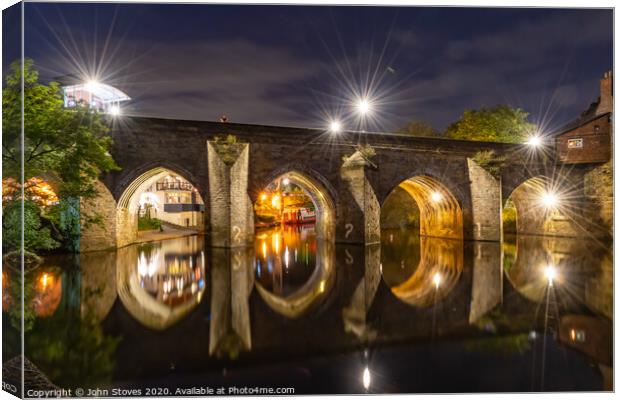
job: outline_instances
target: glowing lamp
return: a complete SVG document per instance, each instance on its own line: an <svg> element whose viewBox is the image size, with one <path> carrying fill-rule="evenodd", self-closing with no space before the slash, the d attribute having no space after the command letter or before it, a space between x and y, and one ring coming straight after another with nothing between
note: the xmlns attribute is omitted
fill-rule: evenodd
<svg viewBox="0 0 620 400"><path fill-rule="evenodd" d="M86 89L91 92L96 91L100 86L99 82L98 82L94 80L89 80L86 84Z"/></svg>
<svg viewBox="0 0 620 400"><path fill-rule="evenodd" d="M265 201L267 198L267 194L263 193L260 197L261 201Z"/></svg>
<svg viewBox="0 0 620 400"><path fill-rule="evenodd" d="M285 178L282 180L282 184L284 185L288 185L290 182L291 181L287 178Z"/></svg>
<svg viewBox="0 0 620 400"><path fill-rule="evenodd" d="M370 103L365 99L361 99L357 102L356 106L359 113L363 115L369 113L371 108L370 105Z"/></svg>
<svg viewBox="0 0 620 400"><path fill-rule="evenodd" d="M558 196L553 193L549 192L542 194L541 200L542 204L546 207L548 208L552 208L556 206L558 202L558 198L556 197Z"/></svg>
<svg viewBox="0 0 620 400"><path fill-rule="evenodd" d="M437 192L433 192L431 195L431 200L434 202L440 202L442 200L442 196L441 193Z"/></svg>
<svg viewBox="0 0 620 400"><path fill-rule="evenodd" d="M109 114L114 115L112 116L117 116L121 114L121 110L119 106L117 105L112 105L109 110Z"/></svg>
<svg viewBox="0 0 620 400"><path fill-rule="evenodd" d="M332 121L330 125L330 131L334 133L337 133L341 131L341 126L340 122L336 121Z"/></svg>
<svg viewBox="0 0 620 400"><path fill-rule="evenodd" d="M526 143L527 144L531 146L536 147L540 146L542 144L542 140L540 136L531 136Z"/></svg>

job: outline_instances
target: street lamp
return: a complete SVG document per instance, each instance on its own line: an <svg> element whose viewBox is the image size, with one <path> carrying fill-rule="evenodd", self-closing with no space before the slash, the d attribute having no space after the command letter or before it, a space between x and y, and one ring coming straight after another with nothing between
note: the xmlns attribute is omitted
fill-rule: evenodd
<svg viewBox="0 0 620 400"><path fill-rule="evenodd" d="M371 111L371 106L368 100L364 98L360 99L359 99L356 105L358 111L362 116L365 115Z"/></svg>
<svg viewBox="0 0 620 400"><path fill-rule="evenodd" d="M96 80L90 79L86 84L86 89L91 92L95 91L99 88L100 84Z"/></svg>
<svg viewBox="0 0 620 400"><path fill-rule="evenodd" d="M341 125L339 121L338 121L335 120L330 123L330 131L333 133L339 133L341 130Z"/></svg>
<svg viewBox="0 0 620 400"><path fill-rule="evenodd" d="M541 145L542 144L542 140L540 136L536 135L532 136L531 136L526 143L527 144L533 147L537 147Z"/></svg>
<svg viewBox="0 0 620 400"><path fill-rule="evenodd" d="M441 201L442 199L442 194L436 191L431 194L431 200L436 203Z"/></svg>

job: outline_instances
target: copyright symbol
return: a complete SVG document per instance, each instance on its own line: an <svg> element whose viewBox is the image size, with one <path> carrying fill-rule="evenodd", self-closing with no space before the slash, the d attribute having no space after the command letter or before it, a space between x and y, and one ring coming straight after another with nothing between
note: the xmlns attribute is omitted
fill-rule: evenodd
<svg viewBox="0 0 620 400"><path fill-rule="evenodd" d="M76 388L75 391L76 396L80 397L84 395L84 390L81 388Z"/></svg>

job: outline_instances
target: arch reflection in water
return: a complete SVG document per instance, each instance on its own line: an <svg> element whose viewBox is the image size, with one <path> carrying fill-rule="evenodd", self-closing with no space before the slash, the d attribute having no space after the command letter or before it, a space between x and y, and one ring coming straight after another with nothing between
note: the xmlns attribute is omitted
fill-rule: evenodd
<svg viewBox="0 0 620 400"><path fill-rule="evenodd" d="M400 300L410 305L424 307L432 305L446 297L457 283L463 269L463 240L444 239L420 236L408 230L383 230L382 235L381 255L382 261L382 273L384 281L390 288L392 293Z"/></svg>
<svg viewBox="0 0 620 400"><path fill-rule="evenodd" d="M184 317L201 301L206 285L205 279L206 259L203 248L203 238L198 236L188 237L126 247L118 251L117 266L117 284L119 297L128 312L142 324L152 329L165 329Z"/></svg>
<svg viewBox="0 0 620 400"><path fill-rule="evenodd" d="M519 235L515 238L510 236L504 243L504 272L511 284L521 295L534 302L544 302L547 289L552 285L562 296L562 301L566 303L583 304L604 315L611 315L611 305L613 297L613 277L607 273L611 256L611 251L595 241L578 240L567 238ZM592 276L601 278L593 283Z"/></svg>
<svg viewBox="0 0 620 400"><path fill-rule="evenodd" d="M329 290L332 284L334 275L334 246L332 242L317 239L314 225L303 225L279 227L257 233L255 246L256 254L255 274L257 291L261 297L275 312L290 318L298 317L323 298Z"/></svg>

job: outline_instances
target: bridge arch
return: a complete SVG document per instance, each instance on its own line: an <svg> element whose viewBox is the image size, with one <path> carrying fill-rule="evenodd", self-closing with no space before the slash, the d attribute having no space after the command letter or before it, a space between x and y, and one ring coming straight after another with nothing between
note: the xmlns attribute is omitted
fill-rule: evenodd
<svg viewBox="0 0 620 400"><path fill-rule="evenodd" d="M333 194L334 192L328 182L318 173L311 171L296 169L289 166L285 166L274 171L256 185L250 196L250 197L255 204L260 198L265 188L276 182L286 182L293 184L302 189L305 194L311 199L315 209L316 215L316 226L317 238L323 240L330 240L334 238L335 226L335 203Z"/></svg>
<svg viewBox="0 0 620 400"><path fill-rule="evenodd" d="M576 236L576 227L575 223L578 219L578 211L575 202L576 198L569 183L565 181L543 175L536 175L526 179L516 186L509 194L504 202L502 217L503 219L504 232L510 234L515 233L527 235Z"/></svg>
<svg viewBox="0 0 620 400"><path fill-rule="evenodd" d="M399 208L419 213L419 227L421 235L427 236L459 239L463 239L463 212L461 204L451 190L437 179L427 175L417 175L401 182L391 190L385 199L381 207L381 227L387 227L391 214L396 213Z"/></svg>
<svg viewBox="0 0 620 400"><path fill-rule="evenodd" d="M169 185L161 188L164 190L177 188L180 190L190 192L191 202L197 201L199 203L204 204L203 198L194 180L183 173L178 173L176 169L160 166L155 166L141 172L125 177L126 184L121 186L122 190L118 196L116 212L116 224L117 246L122 247L135 241L138 236L138 219L140 208L142 195L150 188L154 186L157 182L170 176L178 177L179 183L176 185ZM191 213L199 213L186 224L176 221L172 222L181 225L185 225L195 227L199 230L203 230L205 225L205 214L204 209L201 211L196 211L192 209ZM180 213L186 212L184 208L178 208ZM178 202L181 206L181 201L179 196ZM183 184L184 181L190 184L188 185ZM165 204L161 204L162 209Z"/></svg>

